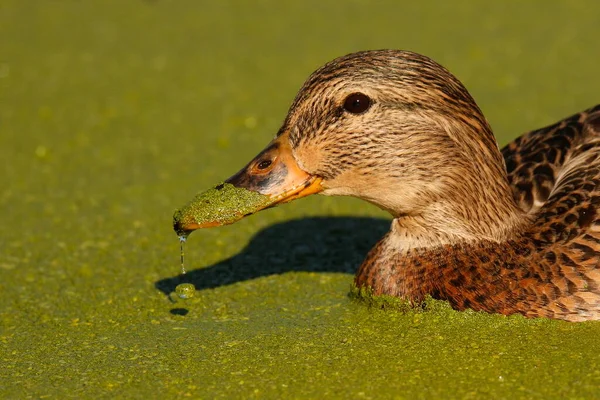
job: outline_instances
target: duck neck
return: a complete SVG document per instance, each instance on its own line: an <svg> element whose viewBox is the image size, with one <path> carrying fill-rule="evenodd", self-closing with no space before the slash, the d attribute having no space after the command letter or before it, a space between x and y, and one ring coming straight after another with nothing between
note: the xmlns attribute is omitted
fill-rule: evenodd
<svg viewBox="0 0 600 400"><path fill-rule="evenodd" d="M414 212L396 215L392 227L392 240L396 241L397 250L404 251L419 248L429 248L444 245L481 241L502 242L523 232L530 224L530 220L526 213L520 209L515 200L508 180L503 157L500 152L491 129L483 117L477 118L473 117L472 127L465 124L439 123L447 136L453 143L455 157L447 162L447 168L429 197L429 201L419 206Z"/></svg>
<svg viewBox="0 0 600 400"><path fill-rule="evenodd" d="M437 247L450 244L468 243L481 241L502 242L519 235L529 226L530 222L526 214L518 207L507 187L507 192L500 198L490 198L489 193L470 194L460 198L460 202L453 200L441 200L430 204L419 212L411 215L401 215L395 218L392 222L389 244L401 253L405 253L413 249Z"/></svg>

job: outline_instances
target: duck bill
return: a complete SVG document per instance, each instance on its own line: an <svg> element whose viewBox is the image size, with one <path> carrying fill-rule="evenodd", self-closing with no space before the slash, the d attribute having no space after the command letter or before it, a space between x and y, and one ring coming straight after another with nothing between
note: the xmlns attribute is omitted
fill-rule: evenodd
<svg viewBox="0 0 600 400"><path fill-rule="evenodd" d="M275 139L260 153L241 170L225 181L225 185L229 184L233 186L226 198L221 200L223 204L219 206L220 214L226 213L228 218L223 218L219 215L210 215L199 218L189 215L176 218L175 225L176 231L189 232L198 229L225 225L233 223L249 215L270 207L321 192L323 190L320 177L307 173L299 167L294 157L286 133ZM245 201L247 197L251 201Z"/></svg>
<svg viewBox="0 0 600 400"><path fill-rule="evenodd" d="M282 135L273 141L257 156L241 170L226 181L236 187L256 192L269 197L269 204L262 208L267 208L313 194L322 192L321 178L307 173L299 167L294 157L286 135Z"/></svg>

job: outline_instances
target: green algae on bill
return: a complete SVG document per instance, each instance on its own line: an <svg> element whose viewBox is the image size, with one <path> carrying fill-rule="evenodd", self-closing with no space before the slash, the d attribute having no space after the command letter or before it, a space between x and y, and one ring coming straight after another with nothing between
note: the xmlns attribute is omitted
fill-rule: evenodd
<svg viewBox="0 0 600 400"><path fill-rule="evenodd" d="M189 202L183 207L176 211L173 218L173 223L176 233L181 236L190 231L197 228L218 226L230 224L235 222L247 215L257 211L267 206L271 200L268 196L242 188L238 188L231 184L225 183L221 183L206 191L199 193Z"/></svg>

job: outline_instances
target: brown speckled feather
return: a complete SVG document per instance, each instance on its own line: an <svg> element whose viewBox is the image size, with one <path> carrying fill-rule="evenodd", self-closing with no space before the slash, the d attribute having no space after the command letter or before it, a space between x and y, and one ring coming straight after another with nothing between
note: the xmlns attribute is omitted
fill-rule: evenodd
<svg viewBox="0 0 600 400"><path fill-rule="evenodd" d="M503 148L502 153L504 157L509 180L516 200L521 208L527 212L534 213L544 204L554 187L558 174L577 146L597 136L590 128L591 123L586 121L590 115L598 112L599 105L584 112L576 114L550 126L530 132L521 136Z"/></svg>
<svg viewBox="0 0 600 400"><path fill-rule="evenodd" d="M384 254L395 250L387 244L389 235L383 238L371 252L359 270L356 279L357 286L370 286L376 293L393 295L419 301L427 294L449 301L459 311L468 308L506 314L520 313L528 317L546 317L576 321L600 319L600 180L600 105L548 127L528 133L508 145L503 151L515 197L523 209L535 215L532 225L517 238L501 243L486 241L474 243L449 245L432 249L416 249L407 254ZM381 263L382 259L393 259L393 262Z"/></svg>

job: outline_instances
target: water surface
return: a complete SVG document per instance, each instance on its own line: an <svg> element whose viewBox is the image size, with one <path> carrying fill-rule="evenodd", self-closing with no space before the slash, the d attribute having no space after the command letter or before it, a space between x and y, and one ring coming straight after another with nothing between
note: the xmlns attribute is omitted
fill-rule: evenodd
<svg viewBox="0 0 600 400"><path fill-rule="evenodd" d="M548 124L598 103L598 2L588 1L471 2L323 1L200 2L195 0L34 2L3 0L0 5L0 216L0 398L287 398L597 398L600 385L600 324L533 320L448 310L443 303L432 303L427 311L404 313L357 303L348 297L354 270L368 250L388 227L387 215L367 204L352 199L316 197L268 210L230 226L193 233L186 244L186 275L180 276L179 245L172 229L172 212L195 194L235 173L273 138L303 80L322 63L350 51L390 47L414 50L434 57L465 82L504 144L521 132ZM173 303L170 295L181 282L195 285L195 297Z"/></svg>

